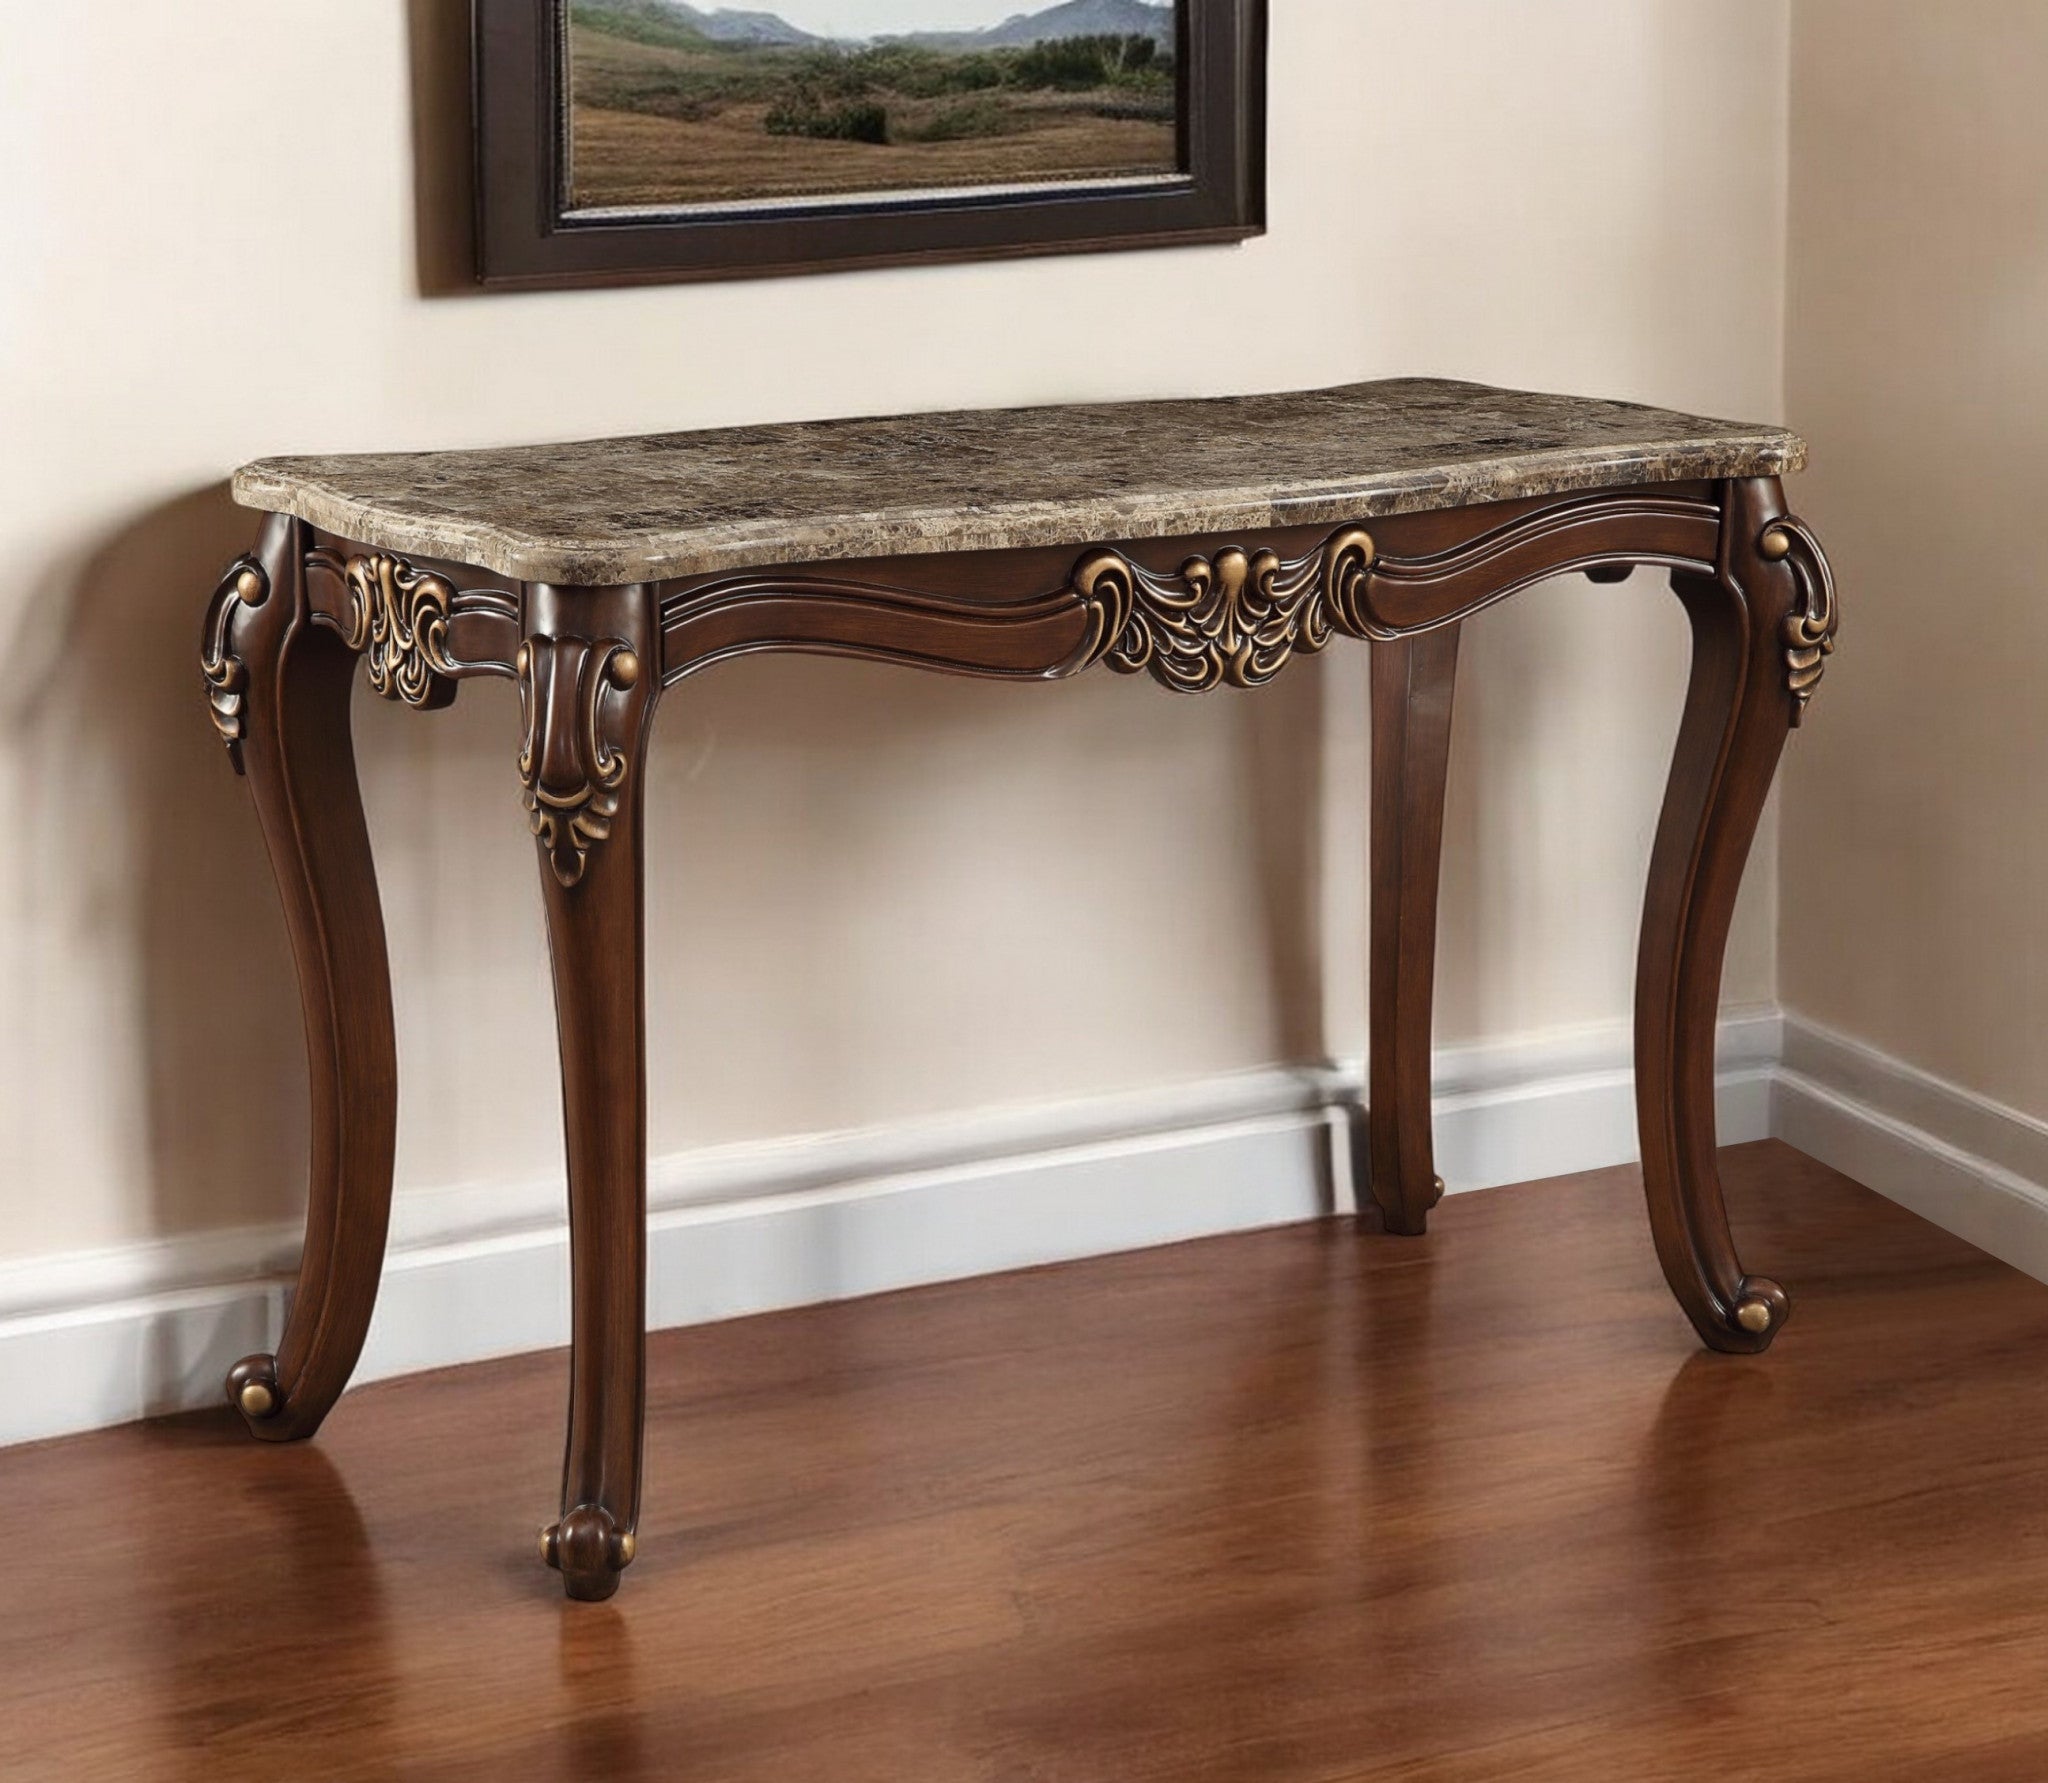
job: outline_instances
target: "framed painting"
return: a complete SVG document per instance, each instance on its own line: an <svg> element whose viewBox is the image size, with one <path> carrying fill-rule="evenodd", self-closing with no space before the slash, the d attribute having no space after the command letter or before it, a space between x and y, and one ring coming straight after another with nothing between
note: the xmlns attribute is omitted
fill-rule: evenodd
<svg viewBox="0 0 2048 1783"><path fill-rule="evenodd" d="M762 10L709 9L677 0L473 0L478 275L486 285L538 287L777 275L886 264L1241 240L1263 229L1265 0L926 0L766 0Z"/></svg>

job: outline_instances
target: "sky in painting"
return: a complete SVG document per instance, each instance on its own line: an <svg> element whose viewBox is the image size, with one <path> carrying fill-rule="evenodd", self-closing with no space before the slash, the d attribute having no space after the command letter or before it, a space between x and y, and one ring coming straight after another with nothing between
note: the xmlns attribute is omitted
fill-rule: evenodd
<svg viewBox="0 0 2048 1783"><path fill-rule="evenodd" d="M1055 0L693 0L704 11L722 4L733 10L772 10L793 25L816 34L856 38L914 31L979 29L1002 22L1016 14L1043 11Z"/></svg>

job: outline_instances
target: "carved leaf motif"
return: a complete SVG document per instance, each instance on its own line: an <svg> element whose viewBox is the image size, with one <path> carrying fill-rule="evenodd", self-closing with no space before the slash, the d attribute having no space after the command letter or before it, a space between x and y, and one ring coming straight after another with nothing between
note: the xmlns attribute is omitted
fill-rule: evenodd
<svg viewBox="0 0 2048 1783"><path fill-rule="evenodd" d="M1285 561L1270 549L1223 548L1212 557L1191 556L1174 576L1159 575L1114 550L1093 551L1076 565L1071 584L1092 615L1093 631L1086 661L1106 659L1118 673L1148 672L1163 685L1181 692L1201 692L1222 684L1248 689L1269 682L1295 654L1312 655L1324 647L1334 631L1368 636L1357 596L1375 553L1370 535L1352 527L1303 557Z"/></svg>
<svg viewBox="0 0 2048 1783"><path fill-rule="evenodd" d="M448 618L455 591L444 579L387 553L351 557L345 569L351 596L350 628L345 640L353 650L366 651L367 677L373 692L418 708L429 703L437 677L453 673L447 640Z"/></svg>
<svg viewBox="0 0 2048 1783"><path fill-rule="evenodd" d="M522 740L518 763L528 822L560 884L572 887L583 879L593 847L609 838L630 764L624 740L630 721L627 696L641 675L638 655L622 641L551 637L536 633L521 644L514 660L522 706Z"/></svg>
<svg viewBox="0 0 2048 1783"><path fill-rule="evenodd" d="M1825 673L1825 660L1833 651L1840 620L1832 571L1816 536L1804 522L1788 515L1773 522L1764 530L1762 548L1767 558L1775 555L1787 561L1799 587L1799 601L1782 623L1789 692L1793 701L1792 725L1801 725L1814 691Z"/></svg>
<svg viewBox="0 0 2048 1783"><path fill-rule="evenodd" d="M267 574L253 557L243 556L230 565L212 597L203 631L201 666L208 693L210 713L218 733L239 772L247 673L241 658L231 648L240 613L260 607L271 593Z"/></svg>

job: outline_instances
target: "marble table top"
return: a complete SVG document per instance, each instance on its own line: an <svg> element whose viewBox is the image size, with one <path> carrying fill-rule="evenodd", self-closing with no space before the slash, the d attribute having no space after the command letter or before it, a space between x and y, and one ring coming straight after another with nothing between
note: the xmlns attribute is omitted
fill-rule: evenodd
<svg viewBox="0 0 2048 1783"><path fill-rule="evenodd" d="M1782 428L1709 419L1613 401L1524 392L1436 379L1394 379L1299 393L959 412L746 427L539 446L256 460L235 474L232 493L245 506L284 513L373 548L475 565L510 578L578 586L639 582L781 563L1155 538L1350 520L1596 487L1795 472L1804 465L1805 443Z"/></svg>

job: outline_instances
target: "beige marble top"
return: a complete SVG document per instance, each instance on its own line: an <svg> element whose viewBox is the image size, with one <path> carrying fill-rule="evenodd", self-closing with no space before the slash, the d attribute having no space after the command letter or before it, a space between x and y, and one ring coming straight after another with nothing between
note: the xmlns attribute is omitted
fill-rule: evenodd
<svg viewBox="0 0 2048 1783"><path fill-rule="evenodd" d="M1586 488L1798 471L1805 444L1786 429L1696 417L1624 403L1429 379L1399 379L1302 392L1205 399L972 411L750 427L541 446L257 460L235 474L232 493L246 507L281 511L371 547L474 564L510 578L587 585L646 581L786 562L1098 542L1341 521Z"/></svg>

